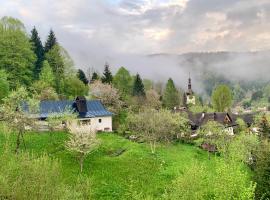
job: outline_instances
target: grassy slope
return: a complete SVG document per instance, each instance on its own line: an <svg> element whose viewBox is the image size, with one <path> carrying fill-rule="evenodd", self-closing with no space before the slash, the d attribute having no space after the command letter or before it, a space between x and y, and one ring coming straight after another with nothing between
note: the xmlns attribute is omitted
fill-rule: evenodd
<svg viewBox="0 0 270 200"><path fill-rule="evenodd" d="M113 134L99 134L98 136L101 140L102 144L98 150L89 156L85 162L83 174L90 177L92 184L95 199L126 199L131 193L133 197L137 194L149 195L157 197L161 196L164 191L165 186L178 175L185 172L183 171L194 162L205 162L210 172L214 164L213 160L208 162L207 153L193 146L183 144L179 144L159 146L155 155L151 154L148 145L135 143ZM64 141L67 137L66 133L59 132L52 135L45 133L38 134L34 133L29 133L25 135L26 146L28 151L32 152L38 156L39 154L46 153L55 158L60 160L63 168L67 183L72 184L76 179L79 173L79 166L75 158L63 148ZM127 149L122 155L115 157L111 154L120 148L124 148ZM0 146L3 141L3 136L0 135ZM12 136L13 144L15 144L15 137Z"/></svg>

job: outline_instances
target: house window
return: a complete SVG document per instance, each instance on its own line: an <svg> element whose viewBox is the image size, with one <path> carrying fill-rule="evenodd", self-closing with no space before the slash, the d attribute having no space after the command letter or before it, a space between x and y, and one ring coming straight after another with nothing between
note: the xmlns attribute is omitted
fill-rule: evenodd
<svg viewBox="0 0 270 200"><path fill-rule="evenodd" d="M102 119L97 120L99 121L100 124L102 121Z"/></svg>
<svg viewBox="0 0 270 200"><path fill-rule="evenodd" d="M90 119L86 120L82 120L81 122L81 125L90 125L91 123Z"/></svg>

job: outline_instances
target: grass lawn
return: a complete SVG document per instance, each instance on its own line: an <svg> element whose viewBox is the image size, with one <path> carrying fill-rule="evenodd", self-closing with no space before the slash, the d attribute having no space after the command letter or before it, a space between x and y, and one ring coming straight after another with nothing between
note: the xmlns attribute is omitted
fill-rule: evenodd
<svg viewBox="0 0 270 200"><path fill-rule="evenodd" d="M83 175L90 177L92 183L92 187L94 199L125 199L132 194L132 196L141 195L146 196L148 195L157 198L163 194L165 187L169 185L171 181L179 175L185 172L185 170L195 162L205 162L210 174L214 164L214 158L208 160L207 152L193 146L179 143L166 145L158 145L156 154L151 154L148 144L138 143L132 142L122 137L109 133L102 133L97 135L101 141L101 145L98 150L91 154L85 161ZM63 132L56 132L51 134L47 133L25 133L26 151L32 152L37 156L45 153L54 158L58 159L61 163L66 183L73 184L80 173L79 165L76 159L68 152L64 148L64 142L67 138L67 134ZM126 149L124 153L118 156L114 154L120 149ZM4 136L0 134L0 148L2 148L4 141ZM12 137L13 143L15 146L15 137Z"/></svg>

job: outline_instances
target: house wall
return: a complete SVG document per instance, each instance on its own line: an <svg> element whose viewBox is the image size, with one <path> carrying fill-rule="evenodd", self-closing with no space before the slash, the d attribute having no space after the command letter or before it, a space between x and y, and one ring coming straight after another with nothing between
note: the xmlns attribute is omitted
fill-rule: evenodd
<svg viewBox="0 0 270 200"><path fill-rule="evenodd" d="M112 130L112 116L104 116L106 117L101 117L91 118L91 125L98 131L107 131L111 132ZM101 123L100 121L101 119Z"/></svg>
<svg viewBox="0 0 270 200"><path fill-rule="evenodd" d="M229 127L225 128L225 130L228 134L229 135L234 135L234 131L233 127Z"/></svg>
<svg viewBox="0 0 270 200"><path fill-rule="evenodd" d="M85 118L77 119L70 123L74 123L78 125L88 126L96 130L97 131L106 131L111 132L112 130L112 116L105 116L105 117L87 118ZM39 131L49 131L48 121L38 121L37 124L39 128ZM58 124L60 125L56 128L60 130L64 128L64 127L62 124ZM100 119L101 121L101 122L99 121Z"/></svg>
<svg viewBox="0 0 270 200"><path fill-rule="evenodd" d="M103 117L87 118L78 119L81 125L85 126L89 126L97 131L106 131L111 132L112 130L112 117L110 116L107 116Z"/></svg>

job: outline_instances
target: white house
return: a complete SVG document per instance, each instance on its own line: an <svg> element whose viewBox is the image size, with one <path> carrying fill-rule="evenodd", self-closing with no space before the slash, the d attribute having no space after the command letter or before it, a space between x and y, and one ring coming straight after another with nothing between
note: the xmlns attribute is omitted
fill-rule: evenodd
<svg viewBox="0 0 270 200"><path fill-rule="evenodd" d="M69 109L73 110L73 112L78 114L77 117L77 121L80 125L89 126L97 131L106 131L111 132L112 130L112 117L113 113L109 112L102 104L101 101L97 100L86 100L85 97L78 97L73 101L68 100L54 101L50 100L42 101L40 103L40 112L39 119L43 121L44 121L51 115L59 114L59 115L66 110Z"/></svg>

